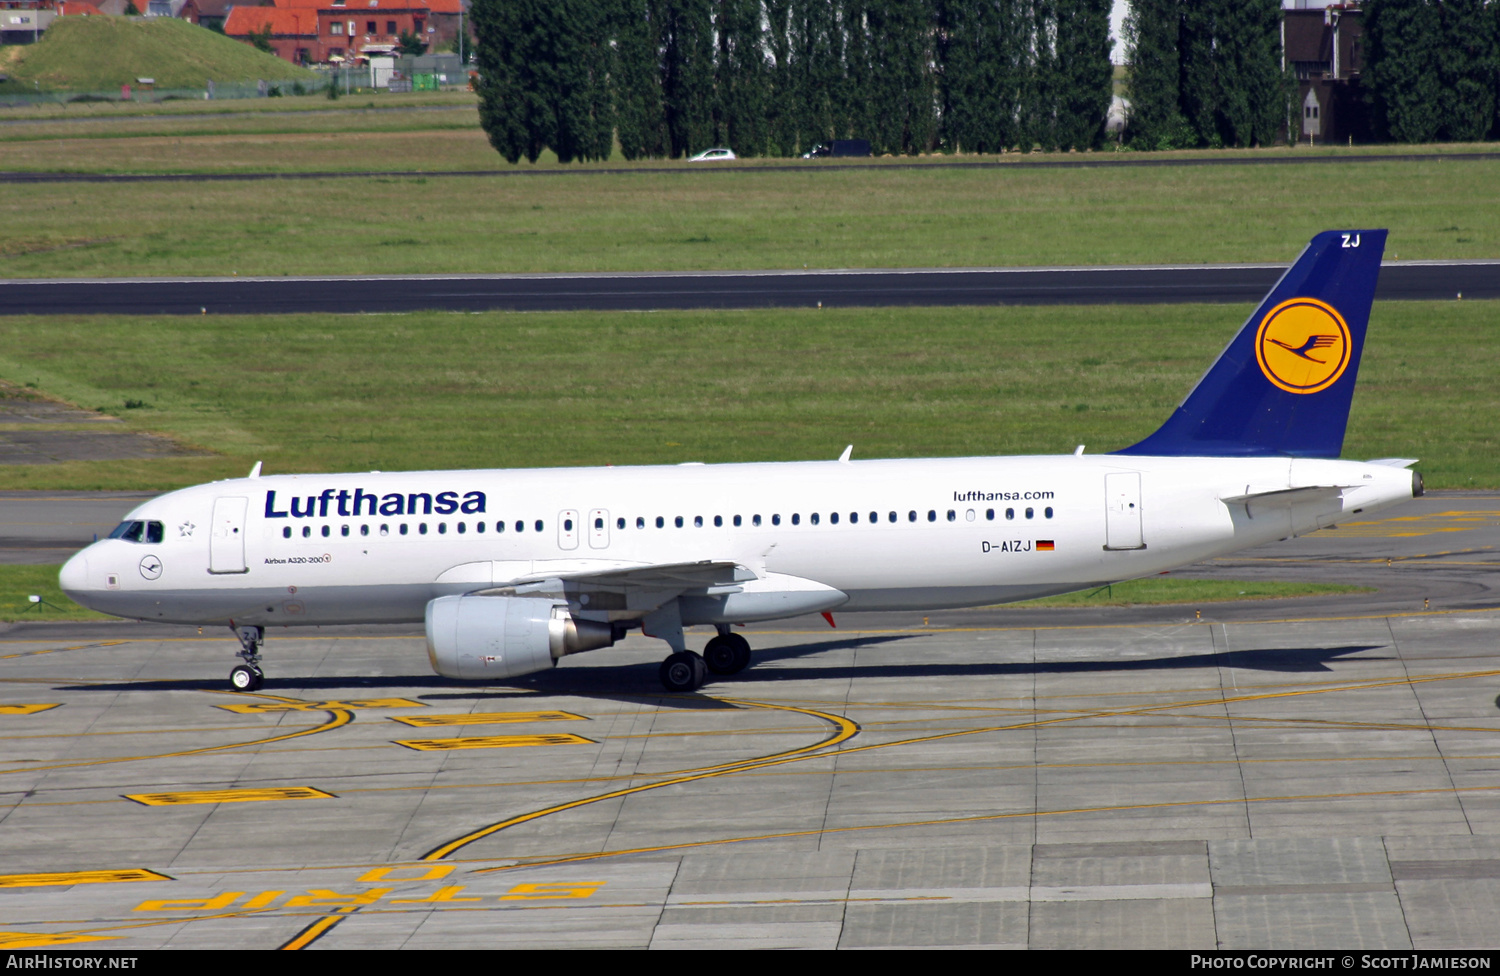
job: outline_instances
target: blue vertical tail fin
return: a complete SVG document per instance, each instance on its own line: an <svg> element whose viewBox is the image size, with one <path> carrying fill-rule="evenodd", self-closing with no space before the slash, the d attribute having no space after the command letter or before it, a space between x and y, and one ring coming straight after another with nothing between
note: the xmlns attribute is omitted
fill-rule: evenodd
<svg viewBox="0 0 1500 976"><path fill-rule="evenodd" d="M1336 458L1341 451L1387 230L1327 231L1316 235L1169 419L1149 437L1116 453L1126 455L1171 456L1283 456Z"/></svg>

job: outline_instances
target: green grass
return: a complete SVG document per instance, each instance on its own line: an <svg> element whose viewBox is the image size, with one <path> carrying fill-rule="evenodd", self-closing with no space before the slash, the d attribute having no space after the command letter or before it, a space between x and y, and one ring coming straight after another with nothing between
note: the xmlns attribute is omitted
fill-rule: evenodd
<svg viewBox="0 0 1500 976"><path fill-rule="evenodd" d="M0 565L0 621L48 621L107 620L118 619L83 608L64 595L58 585L59 565ZM31 595L41 596L45 603L33 604L28 601Z"/></svg>
<svg viewBox="0 0 1500 976"><path fill-rule="evenodd" d="M1276 599L1374 592L1374 587L1298 582L1200 580L1186 579L1164 575L1114 584L1110 586L1002 606L1020 608L1155 605L1210 603Z"/></svg>
<svg viewBox="0 0 1500 976"><path fill-rule="evenodd" d="M473 103L429 106L397 104L354 98L332 104L321 97L257 100L248 104L276 104L283 101L312 102L315 108L303 107L283 112L265 111L145 114L113 118L96 116L8 121L0 128L0 149L10 170L40 172L164 172L198 168L217 171L246 170L251 162L225 148L225 137L380 134L464 132L472 142L478 119ZM344 146L335 166L340 170L360 161L353 146ZM295 164L316 169L316 159L282 158L279 165ZM177 158L157 157L163 141L179 148ZM491 151L471 162L495 163ZM363 158L364 169L388 165ZM181 155L184 139L192 149L186 159ZM393 139L393 151L400 152L401 140ZM190 103L224 105L230 102Z"/></svg>
<svg viewBox="0 0 1500 976"><path fill-rule="evenodd" d="M1194 580L1171 577L1154 577L1114 585L1106 590L1085 591L1003 606L1027 608L1041 606L1060 607L1115 606L1206 603L1290 598L1364 592L1373 592L1373 588L1343 585L1294 582L1251 582ZM111 620L115 618L83 608L65 596L58 587L59 565L0 565L0 622ZM46 603L34 606L28 599L31 594L40 595Z"/></svg>
<svg viewBox="0 0 1500 976"><path fill-rule="evenodd" d="M0 488L168 488L245 474L257 459L275 472L818 459L835 457L851 441L860 458L1063 453L1084 442L1091 454L1124 447L1156 429L1240 325L1246 306L1159 306L466 314L0 318L0 379L120 416L130 428L160 432L217 452L217 456L99 463L0 466ZM1500 342L1493 336L1500 302L1381 303L1375 308L1345 449L1347 458L1419 457L1431 488L1500 488ZM131 399L153 406L126 410Z"/></svg>
<svg viewBox="0 0 1500 976"><path fill-rule="evenodd" d="M1390 258L1500 258L1500 160L1373 162L1341 165L1034 170L945 166L710 170L679 164L612 174L388 179L342 178L265 183L40 184L0 193L0 255L6 277L94 275L241 275L1037 265L1291 261L1314 233L1332 227L1390 227ZM135 165L151 154L162 168L192 166L207 142L254 168L407 167L419 159L433 169L489 152L470 131L227 135L194 139L84 140L0 144L0 170L12 168L14 155L66 166L102 153Z"/></svg>
<svg viewBox="0 0 1500 976"><path fill-rule="evenodd" d="M312 81L316 74L247 45L184 21L168 18L134 19L119 17L60 17L34 45L6 47L0 57L0 71L10 76L15 90L84 91L118 90L122 84L136 84L138 77L153 77L158 88L202 88L210 77L220 84L261 80Z"/></svg>

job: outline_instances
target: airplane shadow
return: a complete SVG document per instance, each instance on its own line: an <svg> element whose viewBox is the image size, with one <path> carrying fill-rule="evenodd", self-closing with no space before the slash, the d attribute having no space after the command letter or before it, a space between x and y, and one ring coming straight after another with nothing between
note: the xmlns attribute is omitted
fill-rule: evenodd
<svg viewBox="0 0 1500 976"><path fill-rule="evenodd" d="M1383 645L1349 645L1327 648L1277 648L1120 660L962 662L912 661L804 668L775 666L822 653L868 648L931 636L918 634L845 638L757 650L751 666L736 676L710 676L704 692L726 692L734 688L789 680L871 678L929 678L1058 674L1085 674L1227 668L1278 673L1331 672L1329 664L1358 653L1379 649ZM486 701L522 703L540 696L571 696L634 703L650 700L660 707L688 709L723 709L737 707L704 695L669 695L658 685L657 661L626 665L562 668L480 686L435 675L330 676L278 679L273 675L261 690L264 695L306 698L310 693L326 700L363 699L398 694L433 703ZM196 691L229 692L224 679L178 679L172 680L106 682L57 686L62 691Z"/></svg>
<svg viewBox="0 0 1500 976"><path fill-rule="evenodd" d="M1348 645L1331 648L1282 648L1234 651L1125 660L1097 660L1038 662L967 662L963 663L915 662L824 667L813 672L818 678L991 676L1095 673L1103 674L1134 671L1181 670L1204 668L1227 668L1282 673L1332 672L1328 664L1361 652L1379 649L1384 645ZM732 680L777 681L813 676L808 672L796 669L767 668L759 671L753 666ZM757 654L757 664L800 657L807 648L782 648L779 655ZM1362 658L1367 661L1388 658Z"/></svg>

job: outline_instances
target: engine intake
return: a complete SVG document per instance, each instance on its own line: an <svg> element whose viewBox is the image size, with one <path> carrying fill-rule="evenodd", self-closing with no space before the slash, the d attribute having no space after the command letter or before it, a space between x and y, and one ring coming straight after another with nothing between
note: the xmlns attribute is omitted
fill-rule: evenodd
<svg viewBox="0 0 1500 976"><path fill-rule="evenodd" d="M442 676L466 680L502 679L548 669L563 655L610 646L623 634L615 625L575 618L564 604L547 598L458 595L440 597L427 603L426 630L428 657L434 671Z"/></svg>

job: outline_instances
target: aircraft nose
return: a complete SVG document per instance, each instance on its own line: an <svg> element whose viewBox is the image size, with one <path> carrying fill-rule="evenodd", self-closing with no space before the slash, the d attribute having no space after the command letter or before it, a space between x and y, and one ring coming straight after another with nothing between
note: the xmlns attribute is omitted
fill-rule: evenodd
<svg viewBox="0 0 1500 976"><path fill-rule="evenodd" d="M64 564L59 573L59 581L61 589L71 598L77 601L77 597L88 590L88 559L86 551L77 553Z"/></svg>

